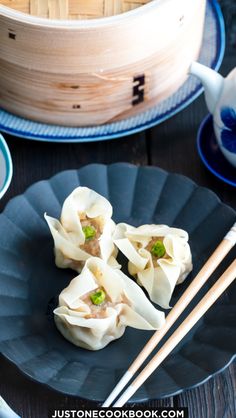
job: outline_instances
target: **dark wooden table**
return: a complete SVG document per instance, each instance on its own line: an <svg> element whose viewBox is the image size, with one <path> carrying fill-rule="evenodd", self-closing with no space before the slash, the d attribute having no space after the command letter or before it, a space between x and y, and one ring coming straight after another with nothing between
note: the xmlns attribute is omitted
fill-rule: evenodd
<svg viewBox="0 0 236 418"><path fill-rule="evenodd" d="M203 186L210 188L218 194L222 201L236 209L236 194L234 188L223 183L207 171L202 164L196 151L196 134L200 122L207 112L202 96L186 109L176 116L156 127L141 133L128 137L111 141L83 144L53 144L28 141L5 135L13 157L14 171L13 180L9 190L0 203L1 211L9 199L22 192L30 185L39 180L48 178L60 171L72 168L78 168L86 164L96 162L109 164L113 162L122 161L130 162L139 165L154 165L170 171L184 174ZM62 395L28 379L19 372L15 366L0 356L0 393L19 415L25 418L47 418L48 409L64 407L71 409L83 407L87 405L78 399ZM189 410L189 418L236 418L235 392L235 365L231 364L225 371L219 374L206 383L193 390L189 390L178 396L152 402L152 406L187 406ZM224 76L229 70L236 65L236 11L235 0L225 0L221 2L227 23L227 39L228 44L224 61L220 71Z"/></svg>

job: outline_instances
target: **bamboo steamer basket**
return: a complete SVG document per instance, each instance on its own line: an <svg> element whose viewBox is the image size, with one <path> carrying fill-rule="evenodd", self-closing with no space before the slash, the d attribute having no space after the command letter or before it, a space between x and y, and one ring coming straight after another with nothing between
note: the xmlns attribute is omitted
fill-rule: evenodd
<svg viewBox="0 0 236 418"><path fill-rule="evenodd" d="M173 94L186 80L190 63L198 58L202 38L205 14L206 0L127 0L123 1L119 0L3 0L0 4L0 106L11 113L30 119L46 123L68 126L91 126L120 120L143 112Z"/></svg>

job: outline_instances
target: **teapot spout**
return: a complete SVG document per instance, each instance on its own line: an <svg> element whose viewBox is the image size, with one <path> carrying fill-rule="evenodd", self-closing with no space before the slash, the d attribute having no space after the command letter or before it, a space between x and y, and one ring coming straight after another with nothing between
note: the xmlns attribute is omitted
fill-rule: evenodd
<svg viewBox="0 0 236 418"><path fill-rule="evenodd" d="M206 66L201 64L197 62L193 62L190 67L189 73L198 77L201 81L205 90L205 98L208 109L213 114L215 110L218 101L221 95L223 89L224 79L220 74Z"/></svg>

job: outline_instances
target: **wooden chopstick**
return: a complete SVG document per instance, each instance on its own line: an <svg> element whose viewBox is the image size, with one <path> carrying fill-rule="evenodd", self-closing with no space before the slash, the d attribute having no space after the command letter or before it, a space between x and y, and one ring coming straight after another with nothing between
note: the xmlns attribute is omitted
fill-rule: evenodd
<svg viewBox="0 0 236 418"><path fill-rule="evenodd" d="M164 325L160 330L156 331L130 366L126 372L105 401L102 406L105 407L109 407L129 381L130 381L139 368L154 349L191 301L228 253L236 243L236 223L235 223L199 272L195 278L177 302L166 318L166 321Z"/></svg>
<svg viewBox="0 0 236 418"><path fill-rule="evenodd" d="M154 371L193 327L198 321L236 278L236 258L228 268L211 288L197 305L157 353L126 390L113 406L116 407L122 407L138 389Z"/></svg>

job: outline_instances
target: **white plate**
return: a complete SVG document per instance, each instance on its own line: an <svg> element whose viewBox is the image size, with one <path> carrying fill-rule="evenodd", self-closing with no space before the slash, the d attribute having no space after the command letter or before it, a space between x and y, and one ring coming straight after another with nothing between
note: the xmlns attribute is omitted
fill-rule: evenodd
<svg viewBox="0 0 236 418"><path fill-rule="evenodd" d="M10 184L12 177L13 171L11 155L8 147L2 135L0 133L0 199L4 195L8 188Z"/></svg>

